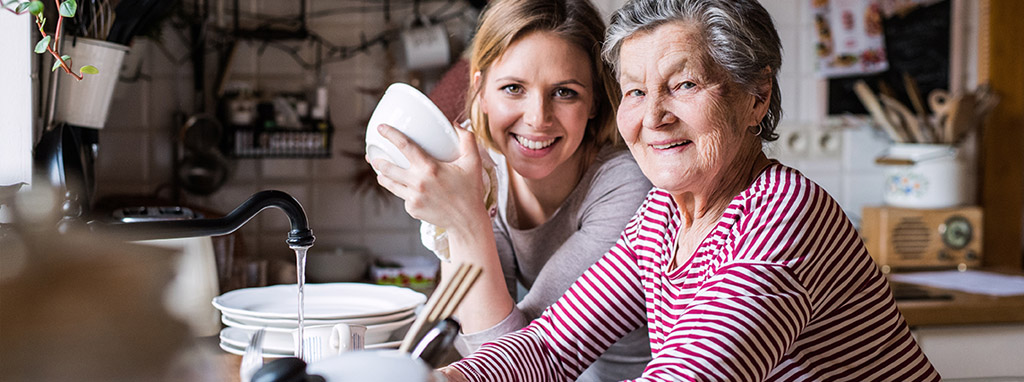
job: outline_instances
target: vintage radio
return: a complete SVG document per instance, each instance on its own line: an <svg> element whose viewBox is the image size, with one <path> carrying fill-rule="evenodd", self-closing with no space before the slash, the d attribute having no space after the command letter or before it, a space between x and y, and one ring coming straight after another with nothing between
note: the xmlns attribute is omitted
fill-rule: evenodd
<svg viewBox="0 0 1024 382"><path fill-rule="evenodd" d="M863 207L861 233L870 254L886 274L891 270L954 268L962 269L981 266L982 232L982 208L974 206L943 209L913 209L889 207Z"/></svg>

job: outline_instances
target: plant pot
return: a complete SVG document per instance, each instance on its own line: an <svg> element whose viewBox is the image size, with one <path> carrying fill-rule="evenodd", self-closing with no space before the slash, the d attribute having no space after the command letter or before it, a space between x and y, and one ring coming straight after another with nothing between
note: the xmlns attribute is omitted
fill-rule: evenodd
<svg viewBox="0 0 1024 382"><path fill-rule="evenodd" d="M98 74L88 75L81 81L65 78L59 81L56 99L56 119L77 126L100 129L105 125L114 88L117 82L122 62L129 47L104 41L86 38L68 38L65 43L62 53L72 57L71 67L77 74L82 66L91 65L100 70Z"/></svg>

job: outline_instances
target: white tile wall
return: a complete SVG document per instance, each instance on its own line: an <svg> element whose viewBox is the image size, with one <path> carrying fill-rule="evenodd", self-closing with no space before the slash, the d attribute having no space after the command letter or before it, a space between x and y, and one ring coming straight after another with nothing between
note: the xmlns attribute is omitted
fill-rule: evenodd
<svg viewBox="0 0 1024 382"><path fill-rule="evenodd" d="M361 153L366 120L377 99L358 92L357 87L381 87L391 82L410 79L405 72L388 64L389 53L380 47L344 61L326 63L324 67L330 86L330 112L335 125L334 154L330 159L233 159L231 180L218 192L208 197L189 196L187 202L227 213L257 190L276 188L293 194L306 209L319 246L370 246L374 254L430 256L419 244L418 223L405 214L401 201L392 197L384 201L354 192L351 177L365 165L360 158L353 159L340 154L344 151ZM857 223L861 206L881 203L881 169L872 162L888 142L864 124L835 124L823 118L823 83L815 75L809 0L772 0L762 2L773 15L783 43L784 57L779 83L783 93L784 118L778 130L783 139L766 147L771 155L802 171L827 189ZM161 42L139 40L135 48L148 53L143 60L142 79L134 83L120 82L111 109L110 123L101 133L101 151L97 170L99 194L126 193L149 194L169 182L173 142L184 116L194 112L192 74L182 30L167 30ZM319 80L301 69L290 57L270 47L259 54L258 45L241 44L231 70L231 81L266 90L304 90ZM293 256L283 243L288 223L281 212L267 211L242 228L248 250L258 257L290 260ZM336 45L358 43L360 32L371 37L386 27L381 12L351 13L312 20L312 29ZM282 12L273 0L242 1L250 11ZM623 0L593 0L606 16L621 5ZM467 25L456 23L449 26L450 33L461 38L469 34ZM338 7L335 1L312 0L312 10ZM407 18L409 9L395 9L391 19L396 22ZM819 144L826 136L832 146Z"/></svg>

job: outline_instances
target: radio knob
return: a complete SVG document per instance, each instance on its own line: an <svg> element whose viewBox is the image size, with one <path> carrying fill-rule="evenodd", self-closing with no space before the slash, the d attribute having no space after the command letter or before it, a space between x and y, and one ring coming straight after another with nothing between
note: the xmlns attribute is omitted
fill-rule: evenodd
<svg viewBox="0 0 1024 382"><path fill-rule="evenodd" d="M975 252L976 251L970 250L966 252L966 256L965 254L967 260L977 260L981 257Z"/></svg>
<svg viewBox="0 0 1024 382"><path fill-rule="evenodd" d="M953 260L953 256L946 251L942 250L944 251L939 251L938 256L940 260L948 261Z"/></svg>
<svg viewBox="0 0 1024 382"><path fill-rule="evenodd" d="M937 228L944 243L949 247L953 249L963 249L970 243L973 237L974 230L969 220L962 216L956 215L950 217Z"/></svg>

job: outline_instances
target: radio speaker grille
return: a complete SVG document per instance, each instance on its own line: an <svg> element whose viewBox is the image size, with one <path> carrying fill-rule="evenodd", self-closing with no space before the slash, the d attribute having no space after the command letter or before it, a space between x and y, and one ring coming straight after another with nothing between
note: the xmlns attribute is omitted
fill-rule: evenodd
<svg viewBox="0 0 1024 382"><path fill-rule="evenodd" d="M924 221L919 217L904 217L897 223L892 232L893 248L899 255L907 259L918 259L924 256L928 245L931 233Z"/></svg>

